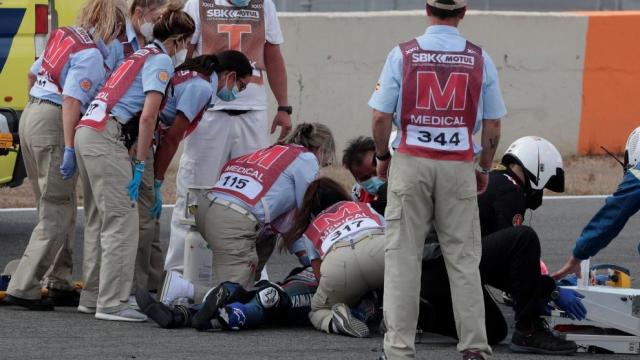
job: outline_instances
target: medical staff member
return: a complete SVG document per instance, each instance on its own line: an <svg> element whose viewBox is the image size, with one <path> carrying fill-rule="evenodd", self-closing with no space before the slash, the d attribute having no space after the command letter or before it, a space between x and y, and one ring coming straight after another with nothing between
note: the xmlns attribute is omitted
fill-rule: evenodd
<svg viewBox="0 0 640 360"><path fill-rule="evenodd" d="M188 0L184 9L196 20L196 31L193 37L191 50L203 54L216 54L229 49L242 51L255 66L254 76L243 93L235 91L224 96L214 98L210 108L206 111L198 128L185 142L185 150L181 158L177 176L181 180L177 185L175 206L172 215L170 241L164 269L183 272L184 240L190 228L179 221L184 218L188 189L195 189L188 197L194 203L198 197L199 189L209 189L213 187L224 164L231 159L265 148L271 144L267 114L267 101L263 72L267 71L270 87L278 104L278 111L271 125L271 133L281 126L280 141L291 131L291 107L288 102L286 68L280 49L283 38L274 3L270 0Z"/></svg>
<svg viewBox="0 0 640 360"><path fill-rule="evenodd" d="M266 228L287 228L280 225L290 213L301 207L305 191L311 182L317 177L320 168L330 164L335 154L335 146L332 134L328 127L319 123L302 123L284 141L272 146L232 160L225 165L216 185L199 199L197 212L195 217L198 230L210 246L213 253L213 272L216 283L231 281L247 287L253 284L260 270L258 264L264 264L266 260L258 257L265 253L267 260L272 250L263 252L257 242L260 232ZM180 295L180 289L176 290L172 284L175 280L176 285L182 282L180 273L172 271L167 274L161 296L161 302L168 304Z"/></svg>
<svg viewBox="0 0 640 360"><path fill-rule="evenodd" d="M136 204L145 167L145 159L150 146L165 91L173 74L174 64L170 58L185 47L195 28L192 18L182 11L178 3L170 3L163 10L161 18L154 26L154 42L140 50L123 62L109 78L87 110L77 129L76 143L80 172L84 187L90 187L93 195L85 199L85 208L96 208L94 217L87 220L86 228L101 230L89 232L95 237L85 236L85 246L101 248L101 258L84 258L85 262L100 262L99 283L90 278L84 278L85 286L81 295L79 311L89 313L95 312L95 317L104 320L127 321L145 321L147 317L127 306L132 283L138 237L138 212ZM130 158L125 142L130 145L136 144L137 148L134 158ZM125 128L137 130L139 136L123 132ZM128 124L140 113L139 125Z"/></svg>
<svg viewBox="0 0 640 360"><path fill-rule="evenodd" d="M577 240L572 255L562 268L552 275L555 279L560 279L572 273L579 277L581 276L580 265L582 261L594 256L603 249L621 232L628 220L640 210L640 126L631 132L625 147L624 176L616 191L606 199L605 203L585 227Z"/></svg>
<svg viewBox="0 0 640 360"><path fill-rule="evenodd" d="M316 329L329 333L335 333L360 338L369 336L369 329L366 324L352 316L350 306L356 306L369 291L382 289L384 276L384 252L386 242L384 234L385 220L366 203L350 201L348 193L336 182L328 178L320 178L312 183L305 194L301 209L297 212L293 226L284 238L285 246L300 258L301 264L310 263L319 282L318 289L313 297L309 319Z"/></svg>
<svg viewBox="0 0 640 360"><path fill-rule="evenodd" d="M461 37L457 27L466 12L466 0L427 0L427 12L431 25L424 34L391 50L369 105L373 108L373 132L376 148L378 175L385 179L389 173L389 189L386 213L388 242L385 258L384 316L387 327L384 342L385 355L390 359L415 358L415 332L419 303L420 257L426 236L433 227L437 228L450 280L459 339L458 350L463 353L463 359L483 359L491 354L484 325L484 308L478 268L480 260L480 236L476 192L482 192L487 188L488 175L500 136L500 118L506 114L498 83L496 68L489 56L479 47ZM400 134L390 172L388 142L394 122ZM471 135L482 126L482 150L479 155L479 168L474 172L475 147Z"/></svg>
<svg viewBox="0 0 640 360"><path fill-rule="evenodd" d="M167 96L167 102L160 115L159 144L156 152L155 173L155 182L158 189L164 180L164 176L182 140L192 134L198 125L213 95L220 97L225 97L236 89L240 91L246 88L253 70L248 58L241 51L229 50L216 55L204 55L194 58L188 59L176 68ZM156 197L156 205L152 211L159 213L162 205L162 200ZM182 178L177 178L177 183L181 182Z"/></svg>
<svg viewBox="0 0 640 360"><path fill-rule="evenodd" d="M76 212L76 160L74 146L74 128L81 116L81 112L88 105L105 75L105 58L109 53L107 46L124 25L125 16L114 0L93 0L88 2L81 11L77 27L60 28L52 32L44 53L34 64L29 75L30 89L29 101L21 117L20 136L25 166L35 194L38 210L38 223L32 234L28 245L8 289L8 302L35 310L53 310L52 300L78 300L70 281L72 270L72 252ZM50 300L41 300L41 280L52 263L53 267L48 280Z"/></svg>

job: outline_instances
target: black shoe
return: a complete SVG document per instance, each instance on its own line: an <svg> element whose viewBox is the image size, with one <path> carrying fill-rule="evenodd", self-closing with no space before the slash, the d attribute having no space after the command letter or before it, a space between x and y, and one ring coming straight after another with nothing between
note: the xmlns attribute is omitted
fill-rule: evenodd
<svg viewBox="0 0 640 360"><path fill-rule="evenodd" d="M12 305L19 306L23 307L29 310L36 311L54 311L54 306L50 299L47 298L35 300L31 300L19 298L11 295L7 295L4 301Z"/></svg>
<svg viewBox="0 0 640 360"><path fill-rule="evenodd" d="M477 351L471 350L467 350L463 352L462 359L465 360L485 360L481 353Z"/></svg>
<svg viewBox="0 0 640 360"><path fill-rule="evenodd" d="M566 355L575 353L577 350L577 346L575 342L565 340L554 335L546 321L541 318L533 323L530 330L526 331L516 329L512 337L511 343L509 347L511 351L521 353L530 353L554 355Z"/></svg>
<svg viewBox="0 0 640 360"><path fill-rule="evenodd" d="M154 299L148 291L138 288L135 295L137 304L141 311L161 327L167 329L178 328L186 326L189 321L189 310L182 306L177 306L174 308L169 307Z"/></svg>
<svg viewBox="0 0 640 360"><path fill-rule="evenodd" d="M78 307L80 298L80 291L74 289L68 290L49 288L48 291L48 297L51 301L54 306L67 307Z"/></svg>
<svg viewBox="0 0 640 360"><path fill-rule="evenodd" d="M210 330L212 328L211 321L213 319L218 315L218 310L225 305L230 296L229 291L222 284L212 290L207 296L201 308L193 317L191 321L191 326L197 330L200 331Z"/></svg>

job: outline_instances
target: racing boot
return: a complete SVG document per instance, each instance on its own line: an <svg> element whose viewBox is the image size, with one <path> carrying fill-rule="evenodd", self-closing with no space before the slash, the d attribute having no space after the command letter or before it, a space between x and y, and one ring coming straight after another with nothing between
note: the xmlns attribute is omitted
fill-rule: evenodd
<svg viewBox="0 0 640 360"><path fill-rule="evenodd" d="M211 321L217 317L219 309L225 305L230 296L230 291L224 283L212 289L205 295L205 299L200 310L197 311L191 320L191 326L199 331L203 331L215 329L216 325L212 327Z"/></svg>
<svg viewBox="0 0 640 360"><path fill-rule="evenodd" d="M180 273L174 271L169 271L166 275L159 301L168 306L178 299L185 298L193 300L195 292L195 288L193 284L183 277Z"/></svg>
<svg viewBox="0 0 640 360"><path fill-rule="evenodd" d="M74 288L64 289L48 288L48 296L54 306L67 307L75 307L79 306L80 295L80 291Z"/></svg>
<svg viewBox="0 0 640 360"><path fill-rule="evenodd" d="M136 292L136 301L141 311L155 322L162 328L168 329L185 327L190 324L193 311L185 306L181 306L169 307L154 299L152 295L146 290L139 288Z"/></svg>
<svg viewBox="0 0 640 360"><path fill-rule="evenodd" d="M549 327L548 323L543 318L537 318L528 329L524 330L516 328L509 347L511 351L519 353L530 353L554 355L568 355L577 352L577 346L575 342L562 339L553 334Z"/></svg>
<svg viewBox="0 0 640 360"><path fill-rule="evenodd" d="M330 323L330 330L332 333L341 334L358 338L369 337L369 329L366 324L353 316L348 306L342 303L333 305L332 310L333 317Z"/></svg>

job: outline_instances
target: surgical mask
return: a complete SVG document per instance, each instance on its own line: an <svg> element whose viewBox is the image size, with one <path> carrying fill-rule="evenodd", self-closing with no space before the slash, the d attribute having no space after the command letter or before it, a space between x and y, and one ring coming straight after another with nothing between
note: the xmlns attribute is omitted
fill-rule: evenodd
<svg viewBox="0 0 640 360"><path fill-rule="evenodd" d="M140 32L144 37L147 42L151 42L154 38L153 30L154 28L154 23L145 21L140 27Z"/></svg>
<svg viewBox="0 0 640 360"><path fill-rule="evenodd" d="M172 60L174 67L177 67L185 62L187 55L187 49L183 49L179 51L172 57Z"/></svg>
<svg viewBox="0 0 640 360"><path fill-rule="evenodd" d="M381 186L385 183L383 180L376 176L374 176L367 180L360 183L360 184L368 193L372 195L376 195Z"/></svg>
<svg viewBox="0 0 640 360"><path fill-rule="evenodd" d="M237 85L234 80L234 86L231 90L225 85L217 94L218 98L219 98L223 101L229 102L237 99L240 93L239 89ZM227 81L228 79L230 77L227 77Z"/></svg>
<svg viewBox="0 0 640 360"><path fill-rule="evenodd" d="M230 3L237 7L245 7L249 4L251 0L229 0Z"/></svg>

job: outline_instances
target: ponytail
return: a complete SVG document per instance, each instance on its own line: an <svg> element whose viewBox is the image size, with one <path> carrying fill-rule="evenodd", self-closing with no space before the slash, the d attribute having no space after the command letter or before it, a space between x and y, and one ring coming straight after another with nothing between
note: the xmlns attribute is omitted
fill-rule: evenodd
<svg viewBox="0 0 640 360"><path fill-rule="evenodd" d="M125 9L120 6L122 0L89 0L80 11L77 21L78 26L88 31L94 30L92 35L95 41L100 40L108 40L118 36L124 29L126 22L126 18Z"/></svg>
<svg viewBox="0 0 640 360"><path fill-rule="evenodd" d="M335 158L335 143L331 131L326 125L319 123L301 123L287 136L283 142L285 144L296 144L304 147L309 150L317 153L320 166L326 166L331 164Z"/></svg>
<svg viewBox="0 0 640 360"><path fill-rule="evenodd" d="M192 17L182 10L182 2L178 0L170 0L164 7L160 19L155 23L153 31L154 38L163 42L170 38L177 38L177 40L185 39L193 35L195 31L195 23Z"/></svg>
<svg viewBox="0 0 640 360"><path fill-rule="evenodd" d="M176 71L185 70L190 70L198 72L207 76L211 76L213 72L231 71L236 73L236 78L243 78L252 74L253 68L248 58L241 52L233 50L227 50L215 55L202 55L192 59L188 59L182 64L176 68Z"/></svg>
<svg viewBox="0 0 640 360"><path fill-rule="evenodd" d="M316 216L328 208L341 201L351 201L350 196L342 186L335 181L326 177L321 177L309 184L304 196L301 208L296 213L293 225L289 231L283 235L283 245L289 250L294 242L302 236L311 222L311 217Z"/></svg>

